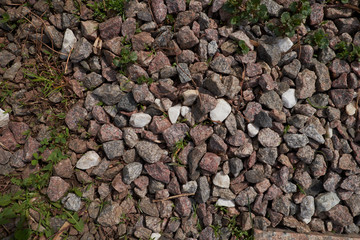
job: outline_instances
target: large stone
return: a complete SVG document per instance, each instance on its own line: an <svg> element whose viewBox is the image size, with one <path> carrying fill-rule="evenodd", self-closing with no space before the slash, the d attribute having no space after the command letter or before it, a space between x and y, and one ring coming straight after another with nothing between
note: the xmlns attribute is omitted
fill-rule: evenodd
<svg viewBox="0 0 360 240"><path fill-rule="evenodd" d="M56 201L60 200L69 189L70 188L70 184L69 184L61 178L57 176L52 176L50 179L49 184L47 190L47 196L49 197L50 201L56 202Z"/></svg>
<svg viewBox="0 0 360 240"><path fill-rule="evenodd" d="M316 210L317 212L321 212L328 211L338 204L340 201L336 193L332 192L326 192L328 193L323 193L318 195L315 199Z"/></svg>
<svg viewBox="0 0 360 240"><path fill-rule="evenodd" d="M150 163L154 163L160 160L161 156L166 153L165 152L165 151L160 148L157 144L151 142L145 141L139 141L135 146L136 149L139 156L147 162Z"/></svg>
<svg viewBox="0 0 360 240"><path fill-rule="evenodd" d="M120 223L121 219L122 209L119 205L118 203L112 202L111 203L104 206L97 219L97 222L101 225L105 227L109 227L112 226L117 225Z"/></svg>
<svg viewBox="0 0 360 240"><path fill-rule="evenodd" d="M78 168L84 170L86 170L95 166L99 165L99 164L101 160L100 156L94 151L89 151L86 153L77 161L76 166Z"/></svg>

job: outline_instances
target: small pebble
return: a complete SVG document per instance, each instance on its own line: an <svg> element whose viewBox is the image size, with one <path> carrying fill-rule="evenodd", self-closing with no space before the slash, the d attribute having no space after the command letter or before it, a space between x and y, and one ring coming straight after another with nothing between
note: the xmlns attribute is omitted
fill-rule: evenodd
<svg viewBox="0 0 360 240"><path fill-rule="evenodd" d="M295 96L295 89L288 89L287 91L282 94L282 99L284 107L289 108L291 108L295 106L297 102L297 100Z"/></svg>

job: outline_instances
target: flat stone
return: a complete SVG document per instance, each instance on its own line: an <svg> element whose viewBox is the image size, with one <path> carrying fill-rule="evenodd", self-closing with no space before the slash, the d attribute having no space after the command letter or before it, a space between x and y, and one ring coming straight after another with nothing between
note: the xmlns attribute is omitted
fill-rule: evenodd
<svg viewBox="0 0 360 240"><path fill-rule="evenodd" d="M317 212L321 212L328 211L338 204L340 201L336 193L332 192L326 192L328 193L323 193L318 195L315 199L316 210Z"/></svg>
<svg viewBox="0 0 360 240"><path fill-rule="evenodd" d="M84 170L86 170L95 166L96 166L100 163L101 159L99 155L94 151L89 151L86 153L77 161L76 166L78 168Z"/></svg>
<svg viewBox="0 0 360 240"><path fill-rule="evenodd" d="M151 117L149 114L143 113L135 113L131 115L130 120L129 122L132 127L135 127L140 128L144 127L150 123L152 118Z"/></svg>
<svg viewBox="0 0 360 240"><path fill-rule="evenodd" d="M160 148L157 144L151 142L145 141L139 141L136 145L135 147L139 156L147 162L150 163L154 163L160 160L161 156L166 152Z"/></svg>
<svg viewBox="0 0 360 240"><path fill-rule="evenodd" d="M49 197L50 201L56 202L56 201L60 200L69 189L70 188L70 184L69 184L61 178L57 176L51 176L50 179L49 184L47 190L47 196Z"/></svg>
<svg viewBox="0 0 360 240"><path fill-rule="evenodd" d="M76 195L77 194L72 193L68 193L68 195L61 200L62 203L66 209L73 211L79 211L81 207L81 198Z"/></svg>
<svg viewBox="0 0 360 240"><path fill-rule="evenodd" d="M299 148L303 147L310 142L305 134L285 134L284 137L284 139L287 145L291 148Z"/></svg>
<svg viewBox="0 0 360 240"><path fill-rule="evenodd" d="M220 172L216 174L213 180L213 184L216 186L223 188L229 188L230 184L230 179L228 175L224 174L224 172Z"/></svg>
<svg viewBox="0 0 360 240"><path fill-rule="evenodd" d="M297 102L297 99L295 95L295 89L289 89L281 95L282 99L282 100L284 107L289 108L291 108L295 106Z"/></svg>
<svg viewBox="0 0 360 240"><path fill-rule="evenodd" d="M112 202L111 203L104 206L97 219L97 222L101 225L107 227L113 226L119 224L121 220L122 208L120 207L118 203Z"/></svg>
<svg viewBox="0 0 360 240"><path fill-rule="evenodd" d="M133 162L126 165L123 170L123 181L125 184L129 184L133 181L140 176L143 168L141 163L137 162Z"/></svg>
<svg viewBox="0 0 360 240"><path fill-rule="evenodd" d="M223 99L218 99L218 101L216 107L212 110L210 112L210 117L212 121L218 122L222 122L228 117L231 112L231 108L230 104Z"/></svg>
<svg viewBox="0 0 360 240"><path fill-rule="evenodd" d="M0 108L0 128L7 126L10 120L9 118L9 114L7 112L6 114L4 110Z"/></svg>

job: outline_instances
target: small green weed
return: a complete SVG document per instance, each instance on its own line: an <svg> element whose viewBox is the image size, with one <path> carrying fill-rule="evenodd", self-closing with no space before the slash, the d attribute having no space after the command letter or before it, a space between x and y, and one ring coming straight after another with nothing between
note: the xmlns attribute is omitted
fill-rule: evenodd
<svg viewBox="0 0 360 240"><path fill-rule="evenodd" d="M110 15L119 15L125 18L125 4L129 1L125 0L99 0L101 1L96 1L92 4L87 4L87 6L91 8L94 12L94 17L97 21L102 22L106 20L109 14Z"/></svg>
<svg viewBox="0 0 360 240"><path fill-rule="evenodd" d="M41 89L41 92L45 98L56 92L62 91L62 87L61 83L63 75L64 74L57 74L53 69L49 68L47 71L43 71L38 75L31 72L27 70L24 70L24 76L28 78L33 84L33 86L38 86L38 83Z"/></svg>
<svg viewBox="0 0 360 240"><path fill-rule="evenodd" d="M131 63L135 63L137 59L137 55L136 52L132 51L131 50L131 45L128 41L127 43L126 37L123 42L124 43L124 47L121 50L120 57L115 57L113 61L113 63L116 67L120 68L120 72L124 74L125 76L126 67Z"/></svg>
<svg viewBox="0 0 360 240"><path fill-rule="evenodd" d="M213 229L215 236L215 237L219 237L220 235L220 231L222 227L221 225L211 225L209 226Z"/></svg>
<svg viewBox="0 0 360 240"><path fill-rule="evenodd" d="M153 79L148 77L142 76L141 76L137 78L136 82L141 85L141 84L145 83L149 85L149 84L153 83Z"/></svg>
<svg viewBox="0 0 360 240"><path fill-rule="evenodd" d="M344 59L350 61L350 62L355 61L355 60L360 61L360 46L356 45L352 43L347 43L344 41L340 41L335 47L335 48L337 55L340 59Z"/></svg>
<svg viewBox="0 0 360 240"><path fill-rule="evenodd" d="M296 2L292 2L289 7L290 8L290 12L283 12L281 15L280 19L280 23L275 25L271 23L269 25L268 23L268 28L274 32L277 36L284 36L291 37L295 35L297 27L299 27L307 18L310 14L311 12L311 8L310 4L308 0L303 0Z"/></svg>
<svg viewBox="0 0 360 240"><path fill-rule="evenodd" d="M323 49L329 45L329 39L326 37L329 36L325 33L323 29L318 29L308 34L305 39L305 43L309 44L313 46L318 46L318 48Z"/></svg>
<svg viewBox="0 0 360 240"><path fill-rule="evenodd" d="M225 214L229 213L228 212L228 208L224 206L220 206L216 205L215 206L217 209L218 210L224 213Z"/></svg>
<svg viewBox="0 0 360 240"><path fill-rule="evenodd" d="M246 231L242 230L240 226L238 225L237 216L233 216L232 218L228 218L228 222L229 221L227 226L231 232L232 236L236 237L236 239L253 240L253 236L254 235L250 234L250 230L248 231Z"/></svg>
<svg viewBox="0 0 360 240"><path fill-rule="evenodd" d="M250 23L254 24L258 22L263 22L267 19L268 19L267 9L265 5L264 4L260 4L262 0L250 0L246 1L240 0L228 0L225 5L225 9L233 15L231 19L231 24L235 25L239 25L243 22L249 21Z"/></svg>
<svg viewBox="0 0 360 240"><path fill-rule="evenodd" d="M297 186L299 190L302 194L307 195L306 193L300 184L297 184Z"/></svg>
<svg viewBox="0 0 360 240"><path fill-rule="evenodd" d="M239 48L239 52L244 55L246 55L249 51L250 50L248 46L246 44L244 40L240 40L238 43Z"/></svg>

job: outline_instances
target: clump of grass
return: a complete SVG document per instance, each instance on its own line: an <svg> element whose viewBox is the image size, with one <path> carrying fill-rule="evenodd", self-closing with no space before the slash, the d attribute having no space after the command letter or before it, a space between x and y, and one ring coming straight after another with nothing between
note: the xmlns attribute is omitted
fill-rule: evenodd
<svg viewBox="0 0 360 240"><path fill-rule="evenodd" d="M242 24L242 23L247 21L253 24L257 23L258 22L263 22L268 19L267 9L265 5L261 4L261 0L250 0L246 1L240 0L228 0L225 5L225 9L233 15L231 19L231 24L236 25Z"/></svg>
<svg viewBox="0 0 360 240"><path fill-rule="evenodd" d="M324 31L323 29L317 29L317 30L310 32L306 37L304 41L304 42L313 46L317 46L318 48L322 49L326 48L329 44L329 41L328 36Z"/></svg>
<svg viewBox="0 0 360 240"><path fill-rule="evenodd" d="M311 12L311 8L310 3L308 0L303 0L296 2L292 2L289 7L290 8L290 12L283 12L281 15L279 24L268 24L268 28L274 32L277 36L284 36L291 37L295 35L297 27L298 27L307 19Z"/></svg>
<svg viewBox="0 0 360 240"><path fill-rule="evenodd" d="M356 60L359 61L360 61L360 46L356 45L352 43L347 43L344 41L340 41L335 47L335 48L337 55L338 58L347 60L351 62Z"/></svg>
<svg viewBox="0 0 360 240"><path fill-rule="evenodd" d="M94 1L96 2L92 3L87 4L94 12L94 17L97 21L101 22L105 21L108 17L109 16L115 15L119 15L123 17L125 20L125 4L129 1L127 0L102 0L98 1Z"/></svg>

